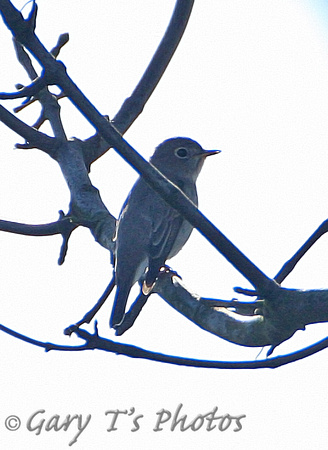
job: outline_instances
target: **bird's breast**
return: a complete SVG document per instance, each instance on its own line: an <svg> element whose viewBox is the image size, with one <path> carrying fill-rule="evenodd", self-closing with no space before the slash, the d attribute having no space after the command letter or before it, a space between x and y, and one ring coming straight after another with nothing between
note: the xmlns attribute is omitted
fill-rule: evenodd
<svg viewBox="0 0 328 450"><path fill-rule="evenodd" d="M193 227L187 220L183 220L182 224L178 233L171 249L169 253L168 258L169 259L175 256L182 248L185 244L189 238L193 229Z"/></svg>

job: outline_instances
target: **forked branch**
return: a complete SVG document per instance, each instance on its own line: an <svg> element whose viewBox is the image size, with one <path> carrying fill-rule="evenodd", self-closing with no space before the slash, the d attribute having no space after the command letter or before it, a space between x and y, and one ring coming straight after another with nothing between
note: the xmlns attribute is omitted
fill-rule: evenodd
<svg viewBox="0 0 328 450"><path fill-rule="evenodd" d="M121 136L139 115L164 72L180 40L192 9L193 1L178 0L171 22L163 39L147 70L132 95L124 104L112 122L103 117L69 77L63 64L56 59L61 48L67 41L67 36L62 38L51 52L47 51L35 34L36 3L26 21L8 0L0 0L0 10L5 22L17 41L17 50L21 55L21 60L32 80L31 86L22 89L16 94L7 94L7 99L33 95L43 106L43 115L37 123L45 118L50 121L55 137L50 137L24 124L2 107L0 109L0 119L26 139L25 148L37 147L45 151L59 163L71 193L70 216L75 225L70 228L64 247L72 230L79 224L89 227L98 242L110 251L114 249L112 238L116 220L102 203L98 190L92 185L88 175L90 164L109 148L114 147L118 152L170 206L177 210L254 286L256 295L261 298L248 306L240 304L240 311L237 302L205 301L191 295L182 287L177 278L165 274L156 285L157 292L179 311L201 327L236 344L251 346L277 345L294 334L297 329L302 329L308 323L328 320L327 292L287 290L277 284L285 278L292 265L279 272L275 280L270 279L203 215L197 209L182 192L146 161ZM134 357L151 359L178 364L212 367L237 368L276 367L272 357L268 366L261 363L225 363L214 361L199 361L162 355L135 347L117 343L99 338L97 331L92 335L77 327L81 324L87 322L99 309L112 288L112 283L89 314L73 330L88 343L78 349L97 348ZM68 140L61 122L58 100L48 90L49 85L57 85L94 127L97 133L86 141ZM24 49L28 49L43 67L42 77L36 77L32 64ZM284 364L296 359L280 359ZM36 345L55 350L55 346L46 347L40 343ZM300 257L306 252L305 247L296 257ZM137 307L142 307L143 301L141 297ZM24 339L33 344L31 339Z"/></svg>
<svg viewBox="0 0 328 450"><path fill-rule="evenodd" d="M96 325L94 335L84 330L78 329L75 331L79 337L85 340L85 344L80 346L65 346L36 340L21 334L0 324L0 330L16 338L28 343L45 349L45 351L82 351L95 349L139 359L144 359L177 365L202 368L223 369L246 369L275 368L300 360L318 352L328 347L328 338L304 349L285 356L273 357L263 360L236 362L213 360L204 360L168 355L147 350L137 346L119 343L114 341L102 338L98 334Z"/></svg>

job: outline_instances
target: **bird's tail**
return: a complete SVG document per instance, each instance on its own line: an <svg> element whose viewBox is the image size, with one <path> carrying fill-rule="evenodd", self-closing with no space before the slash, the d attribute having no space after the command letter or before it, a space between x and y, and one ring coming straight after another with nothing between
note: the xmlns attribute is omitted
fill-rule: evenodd
<svg viewBox="0 0 328 450"><path fill-rule="evenodd" d="M121 324L124 318L126 306L130 290L130 289L131 288L127 289L123 286L121 287L117 287L117 289L115 297L111 315L109 324L111 328L115 328Z"/></svg>

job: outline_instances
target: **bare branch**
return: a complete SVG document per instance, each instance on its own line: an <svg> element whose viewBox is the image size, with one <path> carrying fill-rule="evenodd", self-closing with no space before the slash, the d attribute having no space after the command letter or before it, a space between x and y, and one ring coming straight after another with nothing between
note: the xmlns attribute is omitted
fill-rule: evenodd
<svg viewBox="0 0 328 450"><path fill-rule="evenodd" d="M17 92L9 93L5 93L1 92L0 95L0 99L3 100L9 100L21 98L34 96L38 94L38 92L46 86L46 82L44 78L40 76L40 78L35 79L31 85L24 87Z"/></svg>
<svg viewBox="0 0 328 450"><path fill-rule="evenodd" d="M45 134L32 128L16 117L8 111L0 104L0 120L11 129L26 140L32 147L41 149L47 153L54 158L56 153L57 141L56 139Z"/></svg>
<svg viewBox="0 0 328 450"><path fill-rule="evenodd" d="M42 107L41 114L35 125L38 129L45 120L49 120L51 126L55 137L65 141L66 136L60 115L60 106L57 97L50 93L47 86L48 83L46 71L43 76L37 79L35 82L40 88L34 93L34 97L39 101ZM34 80L35 74L36 74L31 61L21 43L15 39L14 42L15 43L16 53L21 55L20 60L21 63L31 79Z"/></svg>
<svg viewBox="0 0 328 450"><path fill-rule="evenodd" d="M98 189L92 185L84 162L82 149L83 142L77 139L73 139L68 141L63 141L56 155L56 160L59 164L70 191L71 197L69 215L75 223L89 228L96 240L105 248L112 252L114 245L112 239L114 234L116 223L116 219L108 210L102 201Z"/></svg>
<svg viewBox="0 0 328 450"><path fill-rule="evenodd" d="M77 224L73 224L69 217L64 217L57 221L48 224L36 225L31 225L20 223L2 220L0 220L0 230L11 233L24 235L29 236L49 236L59 234L64 234L67 230L71 230L77 227Z"/></svg>
<svg viewBox="0 0 328 450"><path fill-rule="evenodd" d="M97 329L93 335L82 329L76 329L75 333L87 342L81 346L64 346L32 339L6 327L0 324L0 330L16 338L45 349L47 351L53 350L58 351L80 351L97 349L134 358L139 358L177 365L193 367L219 369L245 369L276 368L304 358L316 353L324 349L328 346L328 338L321 341L300 351L287 355L277 357L273 357L265 360L239 362L207 360L201 360L168 355L154 352L135 346L120 343L99 337Z"/></svg>
<svg viewBox="0 0 328 450"><path fill-rule="evenodd" d="M17 58L20 63L25 69L28 75L31 80L34 80L38 78L38 74L34 68L30 57L24 48L16 38L13 38L13 42Z"/></svg>
<svg viewBox="0 0 328 450"><path fill-rule="evenodd" d="M1 13L5 16L5 22L15 28L14 32L18 39L22 39L25 47L39 60L52 83L59 85L77 108L96 128L109 145L114 146L123 158L128 161L154 190L160 194L168 204L178 211L196 228L205 236L214 247L222 253L233 266L249 280L264 297L269 298L279 286L269 278L257 267L215 227L206 217L201 214L184 194L164 177L161 173L145 161L122 137L113 125L104 118L84 95L69 77L63 64L55 59L49 54L36 36L28 30L21 36L20 31L25 26L19 22L25 21L8 0L0 0Z"/></svg>
<svg viewBox="0 0 328 450"><path fill-rule="evenodd" d="M58 162L71 192L70 215L73 219L74 223L89 227L95 238L99 243L109 250L113 249L112 237L114 232L116 220L109 212L101 200L98 190L91 184L83 157L83 142L76 140L68 141L64 129L61 119L58 98L50 93L46 87L34 95L42 105L41 115L35 126L40 126L47 119L50 123L56 138L56 152L51 152L51 156ZM32 62L23 47L23 42L35 43L38 51L30 53L40 60L39 51L49 62L57 62L35 37L33 30L24 23L24 19L9 2L5 1L1 4L1 12L4 17L4 11L8 12L7 23L15 26L13 33L16 37L15 42L16 50L20 57L20 61L30 77L34 77L35 73ZM43 73L43 78L51 85L54 78L52 71L57 69L51 65ZM67 242L72 231L65 237L58 263L63 263L67 249ZM68 35L62 35L59 40L53 54L58 54L59 50L67 41ZM33 143L29 138L30 128L26 125L26 144L19 146L23 148L30 148ZM49 147L39 145L38 147L49 153ZM21 126L17 125L14 130L21 133ZM15 123L22 125L16 119Z"/></svg>
<svg viewBox="0 0 328 450"><path fill-rule="evenodd" d="M219 307L233 310L239 314L248 316L252 316L258 313L259 308L263 307L263 300L258 300L251 302L247 302L239 301L238 299L226 300L207 298L200 298L199 301L204 305L211 308L219 308Z"/></svg>
<svg viewBox="0 0 328 450"><path fill-rule="evenodd" d="M48 342L44 342L33 339L28 337L8 328L3 325L0 324L0 330L18 339L36 346L44 348L47 352L51 350L66 351L76 351L85 350L89 349L86 344L81 346L65 346L54 344Z"/></svg>
<svg viewBox="0 0 328 450"><path fill-rule="evenodd" d="M183 193L160 173L157 169L147 162L126 142L112 125L102 116L82 93L67 75L65 71L60 69L56 73L58 77L58 83L75 105L89 120L99 131L107 142L112 144L124 159L128 161L143 177L148 184L157 192L161 195L168 204L178 211L196 228L209 240L211 244L221 252L235 268L239 271L264 295L268 295L277 286L275 282L271 280L261 271L210 222L192 203Z"/></svg>
<svg viewBox="0 0 328 450"><path fill-rule="evenodd" d="M153 352L131 345L118 343L107 339L101 338L96 334L92 335L84 330L78 329L76 332L77 335L91 343L92 347L95 348L124 355L135 358L140 358L184 366L220 369L246 369L269 368L276 368L304 358L316 353L328 347L328 338L297 352L287 355L277 357L273 357L265 360L238 362L207 360L201 360L174 356Z"/></svg>
<svg viewBox="0 0 328 450"><path fill-rule="evenodd" d="M181 40L186 28L193 8L194 0L177 0L170 22L161 41L146 70L130 97L126 99L122 106L114 118L112 122L117 131L122 135L126 132L141 113L163 75L171 60ZM111 147L107 141L102 140L99 142L96 134L93 138L97 145L92 145L92 152L89 152L85 155L87 164L91 164Z"/></svg>
<svg viewBox="0 0 328 450"><path fill-rule="evenodd" d="M310 237L293 256L290 260L286 262L274 278L277 283L281 284L285 279L291 272L299 261L305 254L314 244L322 235L328 232L328 219L321 224L318 228Z"/></svg>
<svg viewBox="0 0 328 450"><path fill-rule="evenodd" d="M115 128L123 135L141 113L146 103L149 99L163 75L173 56L181 40L188 23L192 11L194 0L177 0L170 22L164 35L153 57L141 79L134 90L132 94L123 104L121 108L112 121Z"/></svg>
<svg viewBox="0 0 328 450"><path fill-rule="evenodd" d="M50 52L54 58L57 58L62 48L69 40L69 35L68 33L64 33L59 36L56 46L50 51Z"/></svg>
<svg viewBox="0 0 328 450"><path fill-rule="evenodd" d="M167 272L162 272L155 286L155 291L170 305L201 328L226 340L239 345L260 347L270 345L274 347L288 339L298 330L304 330L305 326L309 324L328 321L328 290L303 290L280 288L275 291L275 296L271 296L268 301L265 297L259 301L250 303L250 307L254 310L252 316L247 310L247 315L240 314L241 310L234 312L230 310L232 304L238 305L238 302L218 302L219 306L213 306L207 302L202 301L200 297L187 291L178 278Z"/></svg>
<svg viewBox="0 0 328 450"><path fill-rule="evenodd" d="M71 325L64 330L64 334L69 335L70 335L74 332L82 325L86 323L90 323L91 321L103 305L112 291L115 286L115 278L114 273L109 284L106 288L104 292L97 302L90 311L86 313L82 319L75 323L76 324Z"/></svg>
<svg viewBox="0 0 328 450"><path fill-rule="evenodd" d="M71 215L74 221L90 228L98 242L112 252L113 248L112 238L116 220L103 205L98 191L91 183L87 172L91 163L104 152L104 147L113 146L124 159L129 162L153 189L171 206L177 210L226 257L229 262L253 284L255 291L248 291L249 295L258 295L262 299L247 305L232 301L202 301L185 290L176 277L162 277L156 285L156 291L175 308L203 329L239 345L254 346L278 345L307 324L328 321L328 291L301 291L281 288L277 283L282 281L308 249L327 229L327 224L319 229L272 280L257 267L204 216L200 213L183 193L151 165L146 162L121 136L141 112L144 105L155 88L170 60L186 26L193 2L178 1L173 18L159 48L139 84L130 98L124 104L112 123L105 119L78 88L67 74L65 66L54 58L68 39L64 36L49 54L34 33L36 7L26 22L8 0L0 0L0 12L19 43L17 47L21 53L21 60L28 73L32 74L34 70L30 59L24 56L23 44L41 64L44 70L44 78L48 84L56 84L97 130L97 135L88 140L88 146L92 140L98 139L94 152L87 153L81 140L67 141L61 121L58 100L45 87L33 94L43 106L43 113L38 122L49 119L58 143L56 151L50 153L60 165L71 192ZM176 364L195 365L195 360L166 356L99 338L98 334L91 335L78 327L92 319L106 299L114 285L114 278L89 314L66 332L75 332L88 342L87 348L97 348L134 357L152 359ZM217 367L218 362L197 361L197 367ZM61 256L62 261L66 253L67 244L72 228L64 238ZM138 298L135 311L140 311L146 296ZM19 92L27 95L32 89L32 85ZM170 52L165 55L167 41L171 42ZM27 141L24 148L30 148L32 141L24 136ZM180 22L177 10L186 13ZM157 58L164 61L161 67L157 67ZM34 130L39 138L40 133ZM41 83L38 78L35 83Z"/></svg>
<svg viewBox="0 0 328 450"><path fill-rule="evenodd" d="M38 100L39 99L32 97L34 98L27 99L21 104L23 105L18 106L13 109L14 112L17 113L21 111ZM65 94L62 92L58 93L60 94L52 94L57 100L57 101L63 98L65 98Z"/></svg>
<svg viewBox="0 0 328 450"><path fill-rule="evenodd" d="M177 276L172 277L170 273L166 272L161 274L155 286L155 291L171 306L190 320L203 329L230 342L241 345L254 347L259 347L273 344L270 338L266 333L263 315L245 316L235 313L224 307L212 308L200 301L200 297L187 291Z"/></svg>
<svg viewBox="0 0 328 450"><path fill-rule="evenodd" d="M20 223L0 220L0 231L3 231L18 234L29 236L49 236L59 234L61 234L63 238L63 242L61 247L60 254L58 260L58 264L61 265L63 264L67 251L68 241L70 236L74 229L78 227L78 224L72 222L71 218L64 215L63 211L60 211L59 221L41 225L31 225Z"/></svg>

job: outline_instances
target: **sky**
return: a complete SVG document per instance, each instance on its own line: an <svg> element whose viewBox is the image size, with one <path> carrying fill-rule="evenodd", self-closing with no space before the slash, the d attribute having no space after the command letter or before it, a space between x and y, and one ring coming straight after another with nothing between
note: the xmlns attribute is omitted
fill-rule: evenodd
<svg viewBox="0 0 328 450"><path fill-rule="evenodd" d="M223 152L207 161L197 182L200 210L268 276L273 277L327 216L328 68L328 8L324 0L215 1L196 1L186 33L165 74L142 114L124 137L148 160L157 144L171 136L190 136L206 148L219 149ZM266 369L231 371L188 368L136 360L99 351L49 353L2 333L0 351L0 440L4 448L67 449L77 433L77 419L64 431L45 428L56 414L61 425L68 415L80 414L86 427L71 446L76 449L136 448L242 449L283 448L326 448L327 426L326 350L304 360L273 370ZM37 35L49 50L55 45L60 33L69 32L70 40L59 55L72 79L101 112L112 118L138 82L166 29L175 1L104 1L91 2L38 0ZM1 324L36 339L61 344L80 345L79 338L63 336L63 329L81 318L99 298L112 275L108 252L97 244L88 230L80 228L73 233L64 266L57 265L61 240L60 236L36 238L0 233L1 263ZM2 145L0 155L1 178L0 219L39 224L57 220L59 210L68 211L69 192L58 165L41 151L13 149L20 138L1 124ZM157 297L152 295L133 328L117 340L165 353L196 358L235 361L256 359L261 349L236 346L199 329ZM236 297L233 286L251 286L196 230L185 247L170 263L190 290L206 297L229 299ZM92 166L90 177L110 212L117 217L122 204L138 175L112 149ZM328 258L328 237L322 237L284 282L283 287L304 289L327 288ZM1 91L13 92L15 83L30 83L15 57L8 29L0 23L0 43L6 64L0 66ZM189 424L216 409L216 415L244 416L240 432L234 432L232 424L226 431L206 430L205 424L198 430L170 429L175 412ZM274 355L290 353L328 336L327 324L311 325L277 348ZM67 135L85 139L95 131L76 111L68 100L61 101L62 115ZM108 325L112 296L97 317L101 336L115 338ZM36 104L17 115L31 124L39 114ZM21 428L10 432L3 424L11 414L21 418ZM115 409L132 413L118 415L116 430L108 432ZM154 431L160 413L167 420L160 431ZM138 431L132 421L140 415ZM18 103L1 103L11 109ZM14 2L20 9L25 2Z"/></svg>

